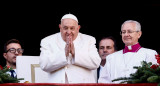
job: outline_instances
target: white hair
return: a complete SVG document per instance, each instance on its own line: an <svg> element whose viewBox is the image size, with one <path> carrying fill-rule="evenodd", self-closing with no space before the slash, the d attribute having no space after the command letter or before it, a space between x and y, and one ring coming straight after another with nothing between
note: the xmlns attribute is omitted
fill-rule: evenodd
<svg viewBox="0 0 160 86"><path fill-rule="evenodd" d="M129 20L125 21L122 25L121 28L122 30L122 28L125 23L135 23L136 25L136 29L137 31L141 31L141 27L140 23L134 20Z"/></svg>

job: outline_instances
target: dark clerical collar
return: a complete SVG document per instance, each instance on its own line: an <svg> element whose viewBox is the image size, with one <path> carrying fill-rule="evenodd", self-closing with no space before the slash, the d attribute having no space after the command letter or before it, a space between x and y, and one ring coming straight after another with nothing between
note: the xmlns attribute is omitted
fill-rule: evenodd
<svg viewBox="0 0 160 86"><path fill-rule="evenodd" d="M137 52L141 47L139 43L136 44L131 46L125 46L125 48L123 50L123 54L129 52Z"/></svg>

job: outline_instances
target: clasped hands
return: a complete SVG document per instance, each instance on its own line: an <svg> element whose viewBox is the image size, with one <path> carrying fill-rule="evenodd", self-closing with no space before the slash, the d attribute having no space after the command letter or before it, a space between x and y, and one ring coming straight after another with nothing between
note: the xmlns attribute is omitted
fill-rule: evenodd
<svg viewBox="0 0 160 86"><path fill-rule="evenodd" d="M66 40L65 53L67 58L69 56L69 52L72 56L73 58L75 55L75 51L73 42L72 37L71 35L67 36L66 35Z"/></svg>

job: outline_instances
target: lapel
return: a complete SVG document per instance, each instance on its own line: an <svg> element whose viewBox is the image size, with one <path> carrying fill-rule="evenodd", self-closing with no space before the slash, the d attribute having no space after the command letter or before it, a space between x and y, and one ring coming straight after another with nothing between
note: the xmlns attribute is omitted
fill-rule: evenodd
<svg viewBox="0 0 160 86"><path fill-rule="evenodd" d="M97 70L97 82L99 78L100 69L100 65Z"/></svg>

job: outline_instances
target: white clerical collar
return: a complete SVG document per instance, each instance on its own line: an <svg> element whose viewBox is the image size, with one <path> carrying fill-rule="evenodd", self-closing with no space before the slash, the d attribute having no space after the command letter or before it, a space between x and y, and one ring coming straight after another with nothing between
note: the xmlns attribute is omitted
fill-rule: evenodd
<svg viewBox="0 0 160 86"><path fill-rule="evenodd" d="M136 44L131 46L125 46L125 48L123 50L123 54L129 52L137 52L141 47L139 43Z"/></svg>

